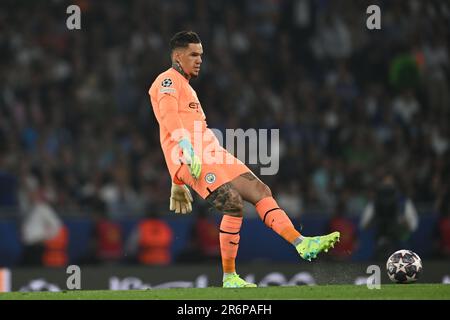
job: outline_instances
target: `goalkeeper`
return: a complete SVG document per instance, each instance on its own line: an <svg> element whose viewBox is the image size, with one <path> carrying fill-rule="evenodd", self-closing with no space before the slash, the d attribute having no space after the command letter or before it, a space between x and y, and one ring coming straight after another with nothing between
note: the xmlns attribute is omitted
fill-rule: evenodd
<svg viewBox="0 0 450 320"><path fill-rule="evenodd" d="M256 285L245 281L236 273L235 262L239 245L240 233L243 217L243 200L254 204L262 221L270 228L295 247L301 257L310 261L323 251L327 251L339 238L339 231L323 236L309 237L303 236L298 232L285 212L278 205L271 192L270 188L257 178L246 165L222 148L212 132L207 126L204 112L195 92L189 84L189 80L199 75L203 52L201 41L196 33L189 31L183 31L174 35L170 42L172 66L158 76L149 89L149 93L153 110L160 127L160 140L166 163L172 179L172 187L170 201L170 210L184 214L192 211L192 197L186 184L218 210L224 214L220 226L220 243L223 273L223 287L239 288L244 287L255 287ZM217 158L223 161L210 161Z"/></svg>

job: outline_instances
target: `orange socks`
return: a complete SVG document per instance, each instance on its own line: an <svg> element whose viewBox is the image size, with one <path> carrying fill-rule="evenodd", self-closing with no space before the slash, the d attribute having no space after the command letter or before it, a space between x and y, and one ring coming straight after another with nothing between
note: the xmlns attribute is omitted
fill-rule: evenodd
<svg viewBox="0 0 450 320"><path fill-rule="evenodd" d="M220 227L220 243L223 271L225 273L231 273L235 272L235 261L237 254L240 236L239 233L241 228L243 217L235 217L227 215L224 215L221 222Z"/></svg>
<svg viewBox="0 0 450 320"><path fill-rule="evenodd" d="M299 232L295 229L291 221L284 211L280 209L277 203L273 197L266 197L259 201L256 205L256 209L260 217L267 226L273 230L287 241L292 244L301 236Z"/></svg>
<svg viewBox="0 0 450 320"><path fill-rule="evenodd" d="M302 237L300 233L295 229L291 221L284 211L278 207L277 203L273 197L268 197L259 201L256 205L256 209L263 222L269 227L290 243L295 245L301 241ZM235 272L235 258L236 260L238 250L240 237L239 233L242 225L243 218L224 215L220 225L220 243L223 271L225 273L231 273Z"/></svg>

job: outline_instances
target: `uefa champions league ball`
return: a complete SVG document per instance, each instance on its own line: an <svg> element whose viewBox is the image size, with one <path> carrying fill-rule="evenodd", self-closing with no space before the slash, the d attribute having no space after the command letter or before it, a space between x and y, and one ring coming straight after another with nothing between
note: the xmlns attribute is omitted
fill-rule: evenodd
<svg viewBox="0 0 450 320"><path fill-rule="evenodd" d="M388 275L391 281L398 283L411 283L417 281L422 271L422 262L420 258L417 254L410 250L403 250L405 249L394 252L388 259L386 265Z"/></svg>

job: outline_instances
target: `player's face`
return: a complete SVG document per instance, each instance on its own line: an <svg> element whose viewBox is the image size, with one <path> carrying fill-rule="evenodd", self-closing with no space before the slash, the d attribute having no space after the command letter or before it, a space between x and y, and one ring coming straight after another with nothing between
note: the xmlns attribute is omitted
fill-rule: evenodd
<svg viewBox="0 0 450 320"><path fill-rule="evenodd" d="M176 58L186 74L187 74L191 77L196 77L199 75L201 63L202 63L202 59L203 51L201 43L190 43L187 48L180 51Z"/></svg>

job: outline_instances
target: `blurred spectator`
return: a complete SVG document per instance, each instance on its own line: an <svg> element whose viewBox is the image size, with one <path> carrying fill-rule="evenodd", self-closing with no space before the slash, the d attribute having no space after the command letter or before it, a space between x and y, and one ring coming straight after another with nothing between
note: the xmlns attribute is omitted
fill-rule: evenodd
<svg viewBox="0 0 450 320"><path fill-rule="evenodd" d="M330 252L330 256L338 260L348 260L357 247L357 226L347 215L347 209L345 205L345 199L341 199L336 206L334 213L329 223L328 229L331 233L333 230L341 232L341 236L340 240Z"/></svg>
<svg viewBox="0 0 450 320"><path fill-rule="evenodd" d="M172 261L171 248L173 240L173 232L169 224L162 219L159 218L158 215L150 211L146 218L141 219L138 223L136 228L131 233L126 244L126 254L131 258L130 260L146 265L167 265Z"/></svg>
<svg viewBox="0 0 450 320"><path fill-rule="evenodd" d="M22 265L42 265L43 261L47 265L66 265L67 259L65 250L67 246L67 231L59 217L45 199L44 193L37 179L32 176L26 176L24 181L21 193L21 203L23 215L21 230L23 249ZM59 252L55 254L49 253L54 249Z"/></svg>
<svg viewBox="0 0 450 320"><path fill-rule="evenodd" d="M69 239L69 231L66 226L62 225L59 229L58 233L53 238L49 239L44 242L44 250L42 258L42 262L43 266L48 267L64 267L68 265L69 261L68 247Z"/></svg>
<svg viewBox="0 0 450 320"><path fill-rule="evenodd" d="M286 188L281 190L277 195L278 202L280 206L287 212L288 212L290 217L294 218L298 218L301 214L303 209L302 199L302 195L299 184L296 182L292 181Z"/></svg>
<svg viewBox="0 0 450 320"><path fill-rule="evenodd" d="M413 118L420 110L420 105L414 95L414 91L410 89L404 91L401 96L396 97L393 101L392 107L395 115L398 116L403 124L407 125L411 124Z"/></svg>
<svg viewBox="0 0 450 320"><path fill-rule="evenodd" d="M378 259L383 259L387 257L395 251L400 249L400 245L410 237L411 233L417 229L419 221L416 209L411 199L402 194L392 175L386 173L377 189L373 201L369 202L363 212L359 226L363 229L373 226L375 230L375 239L376 243L375 256Z"/></svg>
<svg viewBox="0 0 450 320"><path fill-rule="evenodd" d="M130 185L129 174L126 168L122 166L119 166L113 169L113 177L110 181L109 178L99 191L101 199L107 204L108 208L109 218L116 219L122 217L131 217L140 213L142 208L137 194Z"/></svg>
<svg viewBox="0 0 450 320"><path fill-rule="evenodd" d="M436 251L437 257L441 257L450 258L450 190L448 189L443 191L437 202L437 208L439 216L438 218L436 232L434 233L436 242L437 252Z"/></svg>
<svg viewBox="0 0 450 320"><path fill-rule="evenodd" d="M119 223L108 218L106 205L101 199L95 199L91 202L92 210L92 217L94 221L93 234L91 238L90 251L89 256L87 259L86 263L119 263L123 257L123 239L122 228Z"/></svg>
<svg viewBox="0 0 450 320"><path fill-rule="evenodd" d="M208 211L205 207L201 207L195 215L194 221L192 226L187 244L183 251L178 255L177 260L179 262L188 263L205 262L220 261L219 227L217 222L213 217L208 215Z"/></svg>
<svg viewBox="0 0 450 320"><path fill-rule="evenodd" d="M390 70L390 80L391 84L394 88L398 90L413 89L419 85L420 79L419 66L418 68L417 62L409 50L410 49L402 48L400 49L404 52L392 59Z"/></svg>

